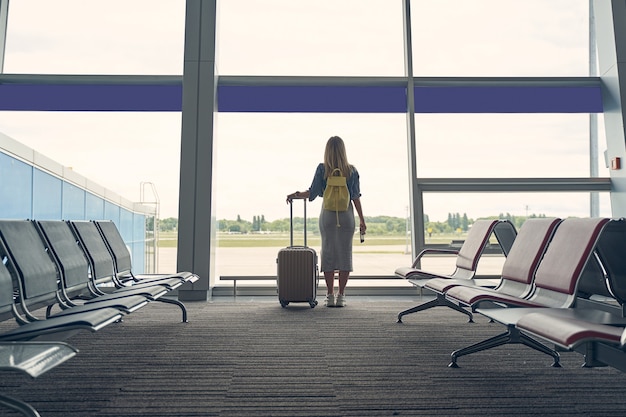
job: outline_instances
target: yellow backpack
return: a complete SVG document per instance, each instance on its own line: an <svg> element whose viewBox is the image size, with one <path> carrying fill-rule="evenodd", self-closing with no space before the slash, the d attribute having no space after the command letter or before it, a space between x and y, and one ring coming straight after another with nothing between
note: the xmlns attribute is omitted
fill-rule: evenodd
<svg viewBox="0 0 626 417"><path fill-rule="evenodd" d="M347 211L350 203L350 194L347 185L346 177L342 176L341 169L335 168L327 180L327 184L323 194L323 209L328 210L335 211L337 215L337 226L340 228L338 212L341 211Z"/></svg>

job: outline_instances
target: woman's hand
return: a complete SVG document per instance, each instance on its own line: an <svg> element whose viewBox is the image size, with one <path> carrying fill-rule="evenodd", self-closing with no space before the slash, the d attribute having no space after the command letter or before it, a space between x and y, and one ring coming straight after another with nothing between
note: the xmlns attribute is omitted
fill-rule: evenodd
<svg viewBox="0 0 626 417"><path fill-rule="evenodd" d="M310 194L310 192L311 191L307 190L302 192L297 191L294 193L287 195L287 200L286 198L287 203L289 203L294 199L305 199L309 198Z"/></svg>
<svg viewBox="0 0 626 417"><path fill-rule="evenodd" d="M297 192L287 195L286 203L288 204L292 202L293 199L303 198L300 192L299 191L295 191Z"/></svg>

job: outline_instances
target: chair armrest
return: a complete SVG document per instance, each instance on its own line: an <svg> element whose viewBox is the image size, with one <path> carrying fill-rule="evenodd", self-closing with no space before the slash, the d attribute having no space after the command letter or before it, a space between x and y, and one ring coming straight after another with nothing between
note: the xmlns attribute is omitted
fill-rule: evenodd
<svg viewBox="0 0 626 417"><path fill-rule="evenodd" d="M25 373L34 378L44 373L57 366L76 355L77 349L63 342L39 342L27 341L21 342L0 342L0 370L18 370Z"/></svg>
<svg viewBox="0 0 626 417"><path fill-rule="evenodd" d="M459 251L460 250L452 249L447 249L429 248L425 248L416 256L411 267L416 268L420 261L423 256L433 254L443 254L458 255Z"/></svg>

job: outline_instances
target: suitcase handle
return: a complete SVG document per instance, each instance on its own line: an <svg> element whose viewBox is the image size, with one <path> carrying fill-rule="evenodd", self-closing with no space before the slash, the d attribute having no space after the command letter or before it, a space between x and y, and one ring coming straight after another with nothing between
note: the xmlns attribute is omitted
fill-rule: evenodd
<svg viewBox="0 0 626 417"><path fill-rule="evenodd" d="M293 200L290 200L290 246L293 246ZM306 198L304 198L303 200L302 198L304 205L304 245L306 248L307 244L307 224L306 203Z"/></svg>

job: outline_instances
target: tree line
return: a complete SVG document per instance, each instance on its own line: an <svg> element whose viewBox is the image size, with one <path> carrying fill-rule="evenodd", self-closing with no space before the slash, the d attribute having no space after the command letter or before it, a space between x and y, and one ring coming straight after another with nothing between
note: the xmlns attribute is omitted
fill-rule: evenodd
<svg viewBox="0 0 626 417"><path fill-rule="evenodd" d="M222 219L218 221L218 231L221 232L246 234L251 233L287 233L290 228L289 218L267 221L263 214L253 216L252 221L246 220L237 215L236 219ZM431 222L428 215L424 215L425 230L428 235L458 232L466 232L475 220L468 217L466 213L462 214L458 213L448 213L447 220L443 222ZM365 219L368 226L368 234L379 235L404 234L410 226L405 218L389 216L366 216ZM488 216L482 218L493 218L510 220L518 230L527 218L540 217L545 217L545 214L524 216L516 216L509 213L501 213L496 216ZM159 230L165 232L177 231L178 222L177 218L166 218L158 220ZM318 218L313 217L307 219L307 230L312 233L319 233ZM293 220L294 231L302 231L304 227L304 218L295 216ZM152 230L154 218L147 218L147 230Z"/></svg>

